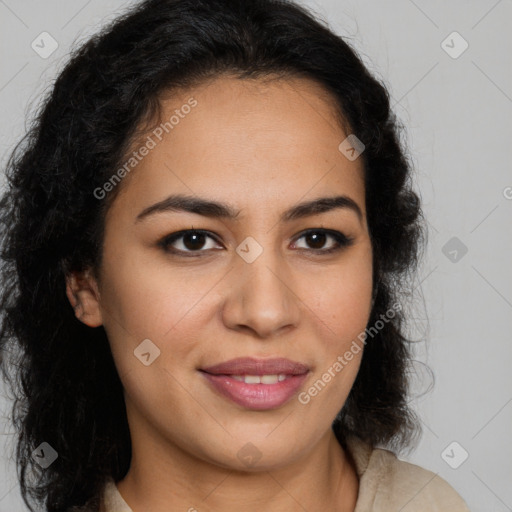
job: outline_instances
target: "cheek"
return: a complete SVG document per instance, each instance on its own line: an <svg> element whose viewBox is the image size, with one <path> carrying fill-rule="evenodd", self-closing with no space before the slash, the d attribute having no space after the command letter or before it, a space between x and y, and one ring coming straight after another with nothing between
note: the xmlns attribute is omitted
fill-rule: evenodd
<svg viewBox="0 0 512 512"><path fill-rule="evenodd" d="M210 313L207 309L208 300L204 300L205 290L210 290L215 283L215 275L200 275L190 280L190 274L175 268L171 274L169 267L161 267L153 261L151 265L145 265L141 258L129 257L115 260L105 258L104 265L106 278L102 295L102 311L105 329L110 342L115 362L120 375L140 369L141 361L136 358L135 352L143 341L149 339L156 348L148 346L159 355L150 368L173 368L173 361L184 361L197 345L196 339L202 323L206 322Z"/></svg>
<svg viewBox="0 0 512 512"><path fill-rule="evenodd" d="M372 266L370 258L363 256L359 258L355 258L348 264L334 268L305 281L305 290L307 290L306 302L319 321L323 321L326 331L324 339L331 339L335 344L340 345L340 338L345 341L356 336L365 329L369 317L372 294Z"/></svg>
<svg viewBox="0 0 512 512"><path fill-rule="evenodd" d="M336 276L318 286L309 288L319 291L312 299L314 304L311 310L315 313L310 317L315 319L317 347L317 363L313 377L304 391L298 398L300 403L308 409L308 418L327 418L331 422L344 404L358 373L364 349L360 336L365 331L369 317L372 290L371 265L361 265L344 271L339 271ZM310 428L320 428L315 425L315 420L311 419Z"/></svg>
<svg viewBox="0 0 512 512"><path fill-rule="evenodd" d="M156 257L148 251L129 250L129 256L104 258L104 274L108 277L102 295L102 305L116 313L116 320L139 337L151 334L157 338L162 338L191 311L215 282L215 276L206 273L180 267L174 267L166 261L164 257Z"/></svg>

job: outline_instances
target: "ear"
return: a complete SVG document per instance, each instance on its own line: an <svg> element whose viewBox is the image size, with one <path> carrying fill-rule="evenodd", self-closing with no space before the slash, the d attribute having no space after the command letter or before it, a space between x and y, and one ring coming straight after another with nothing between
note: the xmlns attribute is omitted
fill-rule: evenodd
<svg viewBox="0 0 512 512"><path fill-rule="evenodd" d="M83 323L91 327L97 327L103 324L103 321L100 306L100 294L96 280L89 270L81 272L72 272L66 276L66 294L75 312L75 316Z"/></svg>

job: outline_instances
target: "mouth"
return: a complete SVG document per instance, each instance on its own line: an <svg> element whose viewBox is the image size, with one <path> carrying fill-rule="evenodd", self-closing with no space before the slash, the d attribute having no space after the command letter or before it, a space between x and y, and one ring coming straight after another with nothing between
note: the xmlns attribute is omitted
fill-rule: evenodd
<svg viewBox="0 0 512 512"><path fill-rule="evenodd" d="M307 365L282 358L270 359L265 360L252 358L238 358L216 365L201 369L200 371L215 392L244 408L256 410L268 410L275 409L284 405L295 395L306 379L311 369Z"/></svg>

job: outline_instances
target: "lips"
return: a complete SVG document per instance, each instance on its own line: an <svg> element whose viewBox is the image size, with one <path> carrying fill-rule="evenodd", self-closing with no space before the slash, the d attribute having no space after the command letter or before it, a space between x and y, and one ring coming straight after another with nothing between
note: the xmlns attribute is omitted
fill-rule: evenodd
<svg viewBox="0 0 512 512"><path fill-rule="evenodd" d="M289 402L302 386L308 377L309 369L306 365L282 358L265 360L250 358L238 358L200 370L210 388L219 395L244 408L261 411L275 409L280 407Z"/></svg>
<svg viewBox="0 0 512 512"><path fill-rule="evenodd" d="M308 366L301 363L295 362L285 358L277 358L265 360L252 358L238 358L232 360L202 369L205 372L214 375L272 375L276 374L297 375L306 374L309 370Z"/></svg>

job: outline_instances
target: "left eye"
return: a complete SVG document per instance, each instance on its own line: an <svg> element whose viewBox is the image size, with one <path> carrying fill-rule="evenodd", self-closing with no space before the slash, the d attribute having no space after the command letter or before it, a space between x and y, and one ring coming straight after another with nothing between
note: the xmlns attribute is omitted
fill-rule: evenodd
<svg viewBox="0 0 512 512"><path fill-rule="evenodd" d="M304 238L309 245L314 245L313 249L306 248L305 250L326 253L334 252L352 244L353 243L353 239L340 232L321 229L317 229L315 230L309 230L302 234L297 240ZM335 241L334 245L327 249L320 249L320 247L324 246L325 242L329 237Z"/></svg>
<svg viewBox="0 0 512 512"><path fill-rule="evenodd" d="M160 243L165 251L176 254L206 252L207 249L214 249L214 247L204 247L206 238L217 241L208 231L195 229L193 230L186 230L174 233L165 237ZM308 245L313 246L312 248L299 247L298 249L320 253L330 253L341 249L352 244L353 239L340 232L336 231L321 229L311 229L301 234L296 240L304 239ZM326 242L329 238L333 239L334 243L331 247L322 249Z"/></svg>

